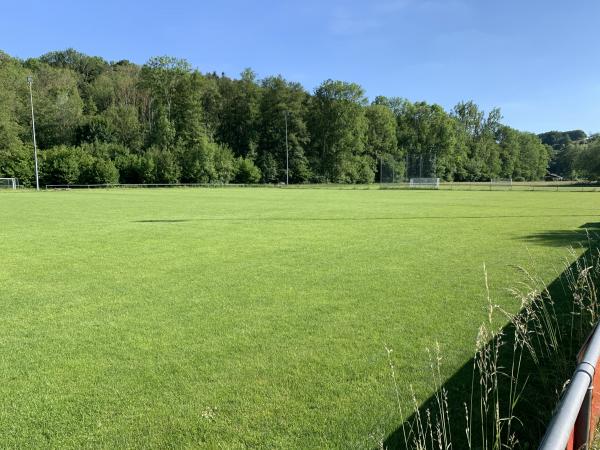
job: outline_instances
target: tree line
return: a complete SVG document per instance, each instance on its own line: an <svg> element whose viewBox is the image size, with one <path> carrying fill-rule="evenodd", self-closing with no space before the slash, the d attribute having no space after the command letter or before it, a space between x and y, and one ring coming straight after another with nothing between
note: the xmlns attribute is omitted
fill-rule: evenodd
<svg viewBox="0 0 600 450"><path fill-rule="evenodd" d="M285 181L287 163L290 183L366 183L397 180L415 176L432 177L460 181L483 181L495 178L534 180L544 177L554 148L534 134L504 126L499 108L486 114L472 101L461 102L448 112L439 105L380 96L369 102L360 84L327 79L310 94L301 84L276 76L260 79L248 68L237 78L194 70L186 60L169 57L154 57L142 66L126 61L111 62L70 49L48 53L36 58L21 60L0 52L0 176L19 178L22 184L31 185L34 178L30 109L27 76L33 76L33 92L42 184L106 183L276 183Z"/></svg>
<svg viewBox="0 0 600 450"><path fill-rule="evenodd" d="M568 179L575 179L600 180L600 135L596 134L589 136L582 130L573 130L564 132L552 131L540 134L539 136L544 144L548 145L551 149L551 159L549 167L549 172Z"/></svg>

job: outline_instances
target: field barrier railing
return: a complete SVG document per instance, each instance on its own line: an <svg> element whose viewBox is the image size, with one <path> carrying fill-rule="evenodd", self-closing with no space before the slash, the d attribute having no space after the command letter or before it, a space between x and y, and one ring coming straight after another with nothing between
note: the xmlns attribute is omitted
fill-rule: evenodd
<svg viewBox="0 0 600 450"><path fill-rule="evenodd" d="M406 189L417 190L421 189L454 190L462 191L466 190L513 191L557 191L572 192L576 191L589 192L600 192L600 183L554 182L518 182L504 183L482 182L440 182L435 186L423 185L425 186L412 185L408 182L397 182L395 183L351 184L325 183L321 184L313 184L307 183L286 185L282 183L262 183L250 184L228 183L151 183L147 184L139 183L126 184L122 183L90 184L51 184L45 185L46 190L86 189L111 188L164 188L187 187L212 188L229 187L262 188L317 189L368 189Z"/></svg>
<svg viewBox="0 0 600 450"><path fill-rule="evenodd" d="M150 183L146 184L138 183L127 184L121 183L107 183L103 184L53 184L45 185L45 189L92 189L115 188L160 188L191 187L238 187L265 186L274 187L278 185L254 185L244 184L222 183Z"/></svg>
<svg viewBox="0 0 600 450"><path fill-rule="evenodd" d="M594 437L594 433L600 416L600 370L596 370L600 356L600 327L596 325L580 351L578 358L578 364L549 425L538 449L543 450L589 450Z"/></svg>

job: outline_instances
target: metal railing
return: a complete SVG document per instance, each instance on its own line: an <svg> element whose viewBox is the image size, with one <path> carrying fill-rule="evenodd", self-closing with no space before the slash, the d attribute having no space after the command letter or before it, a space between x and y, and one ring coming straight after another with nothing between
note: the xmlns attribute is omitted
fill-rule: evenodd
<svg viewBox="0 0 600 450"><path fill-rule="evenodd" d="M49 184L45 185L46 190L59 189L127 188L161 188L184 187L202 187L206 188L225 187L274 187L304 189L357 189L361 190L380 189L418 189L419 185L412 185L408 182L397 182L395 183L349 184L326 183L320 184L299 184L285 185L285 183L269 183L247 184L225 183L140 183L136 184L118 183L94 184ZM569 192L573 191L596 192L600 191L600 183L590 183L584 184L572 182L517 182L505 183L483 182L440 182L434 187L439 190L456 190L515 191L558 191ZM428 184L422 187L432 189Z"/></svg>
<svg viewBox="0 0 600 450"><path fill-rule="evenodd" d="M594 387L600 388L600 371L596 372L596 368L600 357L600 327L596 325L583 347L578 365L548 427L545 435L538 450L572 450L589 449L590 442L593 438L594 430L599 418L599 408L595 407L599 400L599 393L594 391Z"/></svg>
<svg viewBox="0 0 600 450"><path fill-rule="evenodd" d="M239 187L262 186L262 185L237 184L229 183L149 183L145 184L141 183L133 183L129 184L121 183L105 183L103 184L51 184L45 185L45 190L56 189L96 189L119 188L165 188L188 187L207 187L211 188L218 187ZM275 186L273 185L265 185L268 186Z"/></svg>

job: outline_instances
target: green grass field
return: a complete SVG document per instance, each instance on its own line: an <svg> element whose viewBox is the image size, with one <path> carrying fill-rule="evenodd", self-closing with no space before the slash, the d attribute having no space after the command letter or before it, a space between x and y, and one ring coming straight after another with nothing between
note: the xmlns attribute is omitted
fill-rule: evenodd
<svg viewBox="0 0 600 450"><path fill-rule="evenodd" d="M580 227L600 221L600 197L593 193L275 189L145 189L48 192L1 192L0 199L0 447L184 447L371 448L401 425L384 345L392 348L404 406L410 408L409 382L413 384L419 402L432 394L426 349L438 341L442 347L444 376L449 377L471 357L478 327L486 316L486 295L482 265L486 263L493 299L514 312L517 306L506 291L522 279L513 265L527 265L548 282L557 277L569 255L566 248Z"/></svg>

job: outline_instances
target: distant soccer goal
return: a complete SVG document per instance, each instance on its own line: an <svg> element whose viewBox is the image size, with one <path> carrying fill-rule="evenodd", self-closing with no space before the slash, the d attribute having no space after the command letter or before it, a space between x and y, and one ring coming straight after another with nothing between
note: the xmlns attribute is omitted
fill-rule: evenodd
<svg viewBox="0 0 600 450"><path fill-rule="evenodd" d="M410 178L409 188L434 189L439 189L440 183L440 178Z"/></svg>
<svg viewBox="0 0 600 450"><path fill-rule="evenodd" d="M512 186L512 179L510 178L500 178L498 179L492 179L491 178L490 183L494 185L499 185Z"/></svg>
<svg viewBox="0 0 600 450"><path fill-rule="evenodd" d="M0 178L0 189L16 189L18 185L18 180L15 178Z"/></svg>
<svg viewBox="0 0 600 450"><path fill-rule="evenodd" d="M496 179L491 179L490 182L490 190L491 190L495 188L502 190L500 189L512 189L512 179L510 178L500 178Z"/></svg>

